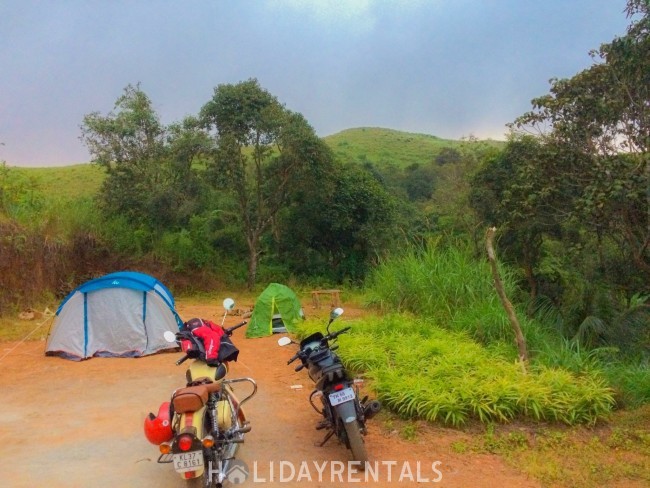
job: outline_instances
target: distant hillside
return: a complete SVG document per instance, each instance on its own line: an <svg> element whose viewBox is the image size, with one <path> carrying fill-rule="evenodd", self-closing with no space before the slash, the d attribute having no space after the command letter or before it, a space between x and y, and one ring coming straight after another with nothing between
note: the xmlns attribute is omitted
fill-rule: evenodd
<svg viewBox="0 0 650 488"><path fill-rule="evenodd" d="M78 164L70 166L38 168L27 168L13 167L11 171L16 171L47 196L54 197L65 201L95 195L99 189L105 176L104 169L94 164Z"/></svg>
<svg viewBox="0 0 650 488"><path fill-rule="evenodd" d="M332 149L340 160L345 161L365 162L367 161L381 165L392 163L400 167L404 167L414 163L428 163L445 147L458 147L463 141L444 139L431 135L411 133L381 128L355 128L350 129L322 138ZM493 144L502 144L493 140Z"/></svg>
<svg viewBox="0 0 650 488"><path fill-rule="evenodd" d="M439 138L431 135L411 133L382 128L352 128L323 138L342 162L370 162L380 165L394 164L400 167L404 167L414 163L428 163L445 147L459 147L462 141ZM42 190L44 194L66 200L73 200L77 198L96 194L105 176L104 170L93 164L79 164L70 166L43 168L13 168ZM497 146L504 143L496 141L489 141Z"/></svg>

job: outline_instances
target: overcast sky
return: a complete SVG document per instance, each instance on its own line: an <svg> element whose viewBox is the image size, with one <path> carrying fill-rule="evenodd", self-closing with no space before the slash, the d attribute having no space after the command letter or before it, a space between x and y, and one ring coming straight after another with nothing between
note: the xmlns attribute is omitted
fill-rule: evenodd
<svg viewBox="0 0 650 488"><path fill-rule="evenodd" d="M503 139L507 123L531 108L530 99L548 93L550 77L569 77L593 64L588 51L626 32L625 0L229 0L41 0L0 0L0 144L0 159L14 166L49 166L89 161L90 155L79 139L82 116L95 110L107 115L126 85L140 83L165 125L197 112L212 97L215 86L254 78L291 110L302 113L321 137L360 126L383 127L456 139L470 135Z"/></svg>

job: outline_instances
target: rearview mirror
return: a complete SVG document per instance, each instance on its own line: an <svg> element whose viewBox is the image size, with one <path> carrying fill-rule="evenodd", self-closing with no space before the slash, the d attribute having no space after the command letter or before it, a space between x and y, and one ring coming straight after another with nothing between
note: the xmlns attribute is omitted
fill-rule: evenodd
<svg viewBox="0 0 650 488"><path fill-rule="evenodd" d="M293 342L290 338L285 336L286 337L282 337L277 341L279 346L285 346L290 344Z"/></svg>
<svg viewBox="0 0 650 488"><path fill-rule="evenodd" d="M226 298L225 300L224 298L223 305L224 309L228 311L232 310L234 308L235 302L232 298Z"/></svg>
<svg viewBox="0 0 650 488"><path fill-rule="evenodd" d="M332 310L330 316L330 320L333 320L337 318L343 314L344 311L345 310L339 307Z"/></svg>
<svg viewBox="0 0 650 488"><path fill-rule="evenodd" d="M168 330L164 332L164 336L165 340L169 343L173 343L176 342L176 335L172 332Z"/></svg>

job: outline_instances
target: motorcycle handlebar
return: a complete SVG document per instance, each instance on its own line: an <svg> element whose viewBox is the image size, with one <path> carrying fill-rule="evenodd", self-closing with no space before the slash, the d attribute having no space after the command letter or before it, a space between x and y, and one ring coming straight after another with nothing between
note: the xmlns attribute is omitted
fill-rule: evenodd
<svg viewBox="0 0 650 488"><path fill-rule="evenodd" d="M335 339L336 337L349 331L352 327L346 327L342 329L329 334L321 339L321 345L327 343L327 341ZM301 353L307 355L310 353L300 350L287 361L287 365L291 364L301 356ZM304 368L303 363L295 368L295 371L299 371ZM333 347L336 348L336 346Z"/></svg>
<svg viewBox="0 0 650 488"><path fill-rule="evenodd" d="M340 335L347 332L352 328L350 327L346 327L338 331L328 334L328 336L324 337L323 340L332 340L339 336Z"/></svg>
<svg viewBox="0 0 650 488"><path fill-rule="evenodd" d="M180 331L176 333L176 340L178 341L182 339L191 339L192 336L190 331Z"/></svg>
<svg viewBox="0 0 650 488"><path fill-rule="evenodd" d="M231 336L234 331L239 328L247 324L247 321L245 320L240 323L232 327L228 328L224 328L224 331L227 336Z"/></svg>
<svg viewBox="0 0 650 488"><path fill-rule="evenodd" d="M184 362L189 359L189 357L188 355L184 355L181 359L177 360L175 364L178 366Z"/></svg>

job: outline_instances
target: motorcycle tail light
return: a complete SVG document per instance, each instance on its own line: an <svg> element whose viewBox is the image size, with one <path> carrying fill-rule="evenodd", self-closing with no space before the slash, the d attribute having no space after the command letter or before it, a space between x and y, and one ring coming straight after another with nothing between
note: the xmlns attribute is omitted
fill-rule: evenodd
<svg viewBox="0 0 650 488"><path fill-rule="evenodd" d="M344 389L344 385L342 384L338 384L334 386L334 390L337 391L342 391L340 390Z"/></svg>
<svg viewBox="0 0 650 488"><path fill-rule="evenodd" d="M162 443L159 445L159 449L161 453L162 454L169 454L171 451L171 444L167 443Z"/></svg>
<svg viewBox="0 0 650 488"><path fill-rule="evenodd" d="M208 435L204 439L203 437L202 443L203 447L207 448L211 448L214 444L214 439L213 437Z"/></svg>
<svg viewBox="0 0 650 488"><path fill-rule="evenodd" d="M178 446L181 451L188 451L192 447L193 441L192 437L188 435L183 435L179 437L178 442Z"/></svg>

